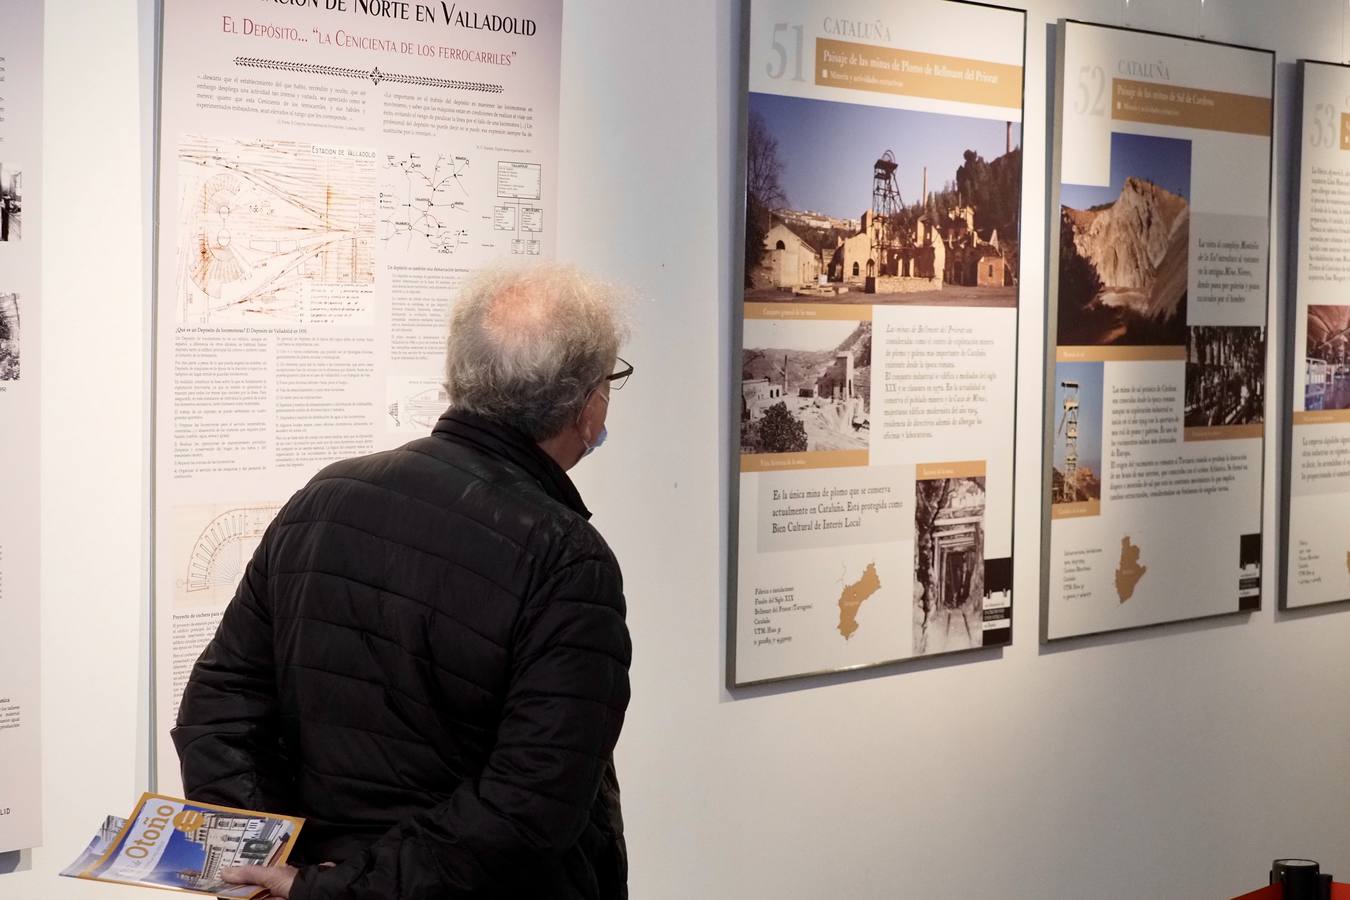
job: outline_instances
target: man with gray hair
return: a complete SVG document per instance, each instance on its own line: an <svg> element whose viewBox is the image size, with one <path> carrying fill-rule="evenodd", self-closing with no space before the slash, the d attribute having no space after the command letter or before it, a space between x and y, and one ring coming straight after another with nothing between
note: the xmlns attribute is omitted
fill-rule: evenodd
<svg viewBox="0 0 1350 900"><path fill-rule="evenodd" d="M392 451L331 464L290 500L267 530L214 637L193 670L173 733L190 799L306 817L292 867L227 869L226 879L297 900L447 900L463 898L602 900L627 897L627 866L612 755L629 699L628 669L631 653L619 567L565 472L604 441L609 398L633 370L617 356L625 333L614 290L565 266L484 272L464 286L454 307L445 372L451 405L429 436Z"/></svg>

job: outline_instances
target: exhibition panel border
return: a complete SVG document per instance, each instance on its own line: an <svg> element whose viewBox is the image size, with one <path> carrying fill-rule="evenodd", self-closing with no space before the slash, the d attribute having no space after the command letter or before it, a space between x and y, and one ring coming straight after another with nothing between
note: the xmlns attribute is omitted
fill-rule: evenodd
<svg viewBox="0 0 1350 900"><path fill-rule="evenodd" d="M1005 646L1012 637L1013 490L1017 330L1020 292L1025 11L953 0L822 4L805 0L752 0L744 9L746 23L738 282L734 286L732 415L727 684L735 687Z"/></svg>
<svg viewBox="0 0 1350 900"><path fill-rule="evenodd" d="M234 0L161 2L156 153L152 551L153 739L157 788L175 794L178 775L170 731L191 668L211 638L264 533L285 500L329 462L399 446L428 434L448 405L443 370L449 303L471 271L497 260L526 265L554 256L558 238L557 176L562 4L549 0L497 0L476 6L385 4L369 16L352 3L328 2L320 9Z"/></svg>
<svg viewBox="0 0 1350 900"><path fill-rule="evenodd" d="M1286 413L1281 434L1282 525L1280 609L1295 609L1350 601L1350 515L1345 502L1350 489L1350 307L1347 303L1350 275L1345 248L1350 241L1350 225L1342 213L1350 186L1350 65L1299 60L1294 133L1296 190L1291 202L1289 315L1286 327Z"/></svg>
<svg viewBox="0 0 1350 900"><path fill-rule="evenodd" d="M1272 51L1129 28L1061 19L1056 29L1047 250L1046 356L1043 431L1041 602L1041 640L1054 640L1260 609L1262 585L1262 520L1274 107L1275 55Z"/></svg>

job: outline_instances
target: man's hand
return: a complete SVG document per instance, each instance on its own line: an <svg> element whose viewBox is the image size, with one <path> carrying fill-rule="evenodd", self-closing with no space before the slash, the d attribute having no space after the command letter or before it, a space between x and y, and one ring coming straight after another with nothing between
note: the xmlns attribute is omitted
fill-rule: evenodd
<svg viewBox="0 0 1350 900"><path fill-rule="evenodd" d="M267 889L272 897L288 898L294 881L298 873L298 869L292 866L269 866L243 865L226 868L221 871L221 878L229 884L253 885Z"/></svg>

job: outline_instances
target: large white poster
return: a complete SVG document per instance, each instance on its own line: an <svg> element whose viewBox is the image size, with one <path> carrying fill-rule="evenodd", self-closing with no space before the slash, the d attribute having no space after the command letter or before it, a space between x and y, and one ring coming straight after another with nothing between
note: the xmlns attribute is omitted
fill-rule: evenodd
<svg viewBox="0 0 1350 900"><path fill-rule="evenodd" d="M1261 596L1262 471L1266 374L1273 53L1125 29L1063 21L1059 22L1052 190L1050 300L1045 420L1043 636L1052 639L1259 608Z"/></svg>
<svg viewBox="0 0 1350 900"><path fill-rule="evenodd" d="M493 259L532 261L552 254L556 243L556 153L562 4L554 0L497 0L476 4L312 0L290 3L165 1L163 15L158 201L155 554L156 734L160 790L175 792L178 765L169 734L190 668L210 637L261 534L280 505L325 463L401 444L427 433L448 402L440 385L448 304L467 272Z"/></svg>
<svg viewBox="0 0 1350 900"><path fill-rule="evenodd" d="M1020 255L1024 13L944 0L824 3L807 0L754 0L750 22L745 263L739 389L737 552L731 600L728 681L739 685L1005 644L1011 641L1013 442Z"/></svg>
<svg viewBox="0 0 1350 900"><path fill-rule="evenodd" d="M1350 223L1343 211L1350 194L1350 66L1305 61L1300 63L1302 94L1297 228L1292 257L1297 275L1290 356L1291 414L1284 436L1286 542L1284 546L1284 607L1296 607L1350 600L1350 418L1350 259L1344 250L1350 241Z"/></svg>
<svg viewBox="0 0 1350 900"><path fill-rule="evenodd" d="M0 463L0 665L0 852L32 847L41 843L40 700L39 632L40 624L39 564L40 399L38 378L40 366L42 187L42 121L43 4L34 0L0 0Z"/></svg>

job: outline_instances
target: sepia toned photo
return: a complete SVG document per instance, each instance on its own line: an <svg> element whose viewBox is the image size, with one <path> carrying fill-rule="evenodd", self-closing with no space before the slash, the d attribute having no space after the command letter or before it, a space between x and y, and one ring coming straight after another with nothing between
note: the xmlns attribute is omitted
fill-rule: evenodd
<svg viewBox="0 0 1350 900"><path fill-rule="evenodd" d="M14 293L0 292L0 381L17 381L20 377L20 315L19 296Z"/></svg>
<svg viewBox="0 0 1350 900"><path fill-rule="evenodd" d="M1085 362L1081 363L1057 363L1055 373L1055 393L1053 411L1056 418L1052 459L1052 504L1081 503L1101 499L1103 396L1103 362Z"/></svg>
<svg viewBox="0 0 1350 900"><path fill-rule="evenodd" d="M1020 247L1021 127L1018 123L751 93L748 138L745 300L756 302L830 302L1002 307L1016 306Z"/></svg>
<svg viewBox="0 0 1350 900"><path fill-rule="evenodd" d="M1116 133L1111 135L1111 182L1105 186L1063 184L1061 190L1057 341L1062 346L1133 345L1183 345L1186 341L1186 316L1188 288L1191 142L1186 140Z"/></svg>
<svg viewBox="0 0 1350 900"><path fill-rule="evenodd" d="M744 338L741 409L741 449L743 453L778 453L868 449L870 438L870 386L872 339L872 322L746 320Z"/></svg>
<svg viewBox="0 0 1350 900"><path fill-rule="evenodd" d="M0 160L0 242L18 241L22 236L22 216L23 184L22 173L12 165Z"/></svg>
<svg viewBox="0 0 1350 900"><path fill-rule="evenodd" d="M1185 408L1184 423L1186 427L1205 427L1261 424L1263 420L1265 393L1265 329L1261 327L1196 326L1188 329L1185 375Z"/></svg>
<svg viewBox="0 0 1350 900"><path fill-rule="evenodd" d="M985 595L984 518L986 498L984 477L959 477L916 481L915 516L915 565L913 651L918 655L974 648L983 645L983 599Z"/></svg>
<svg viewBox="0 0 1350 900"><path fill-rule="evenodd" d="M1309 305L1307 315L1307 331L1305 355L1305 392L1304 409L1308 411L1350 409L1350 306L1328 305Z"/></svg>

